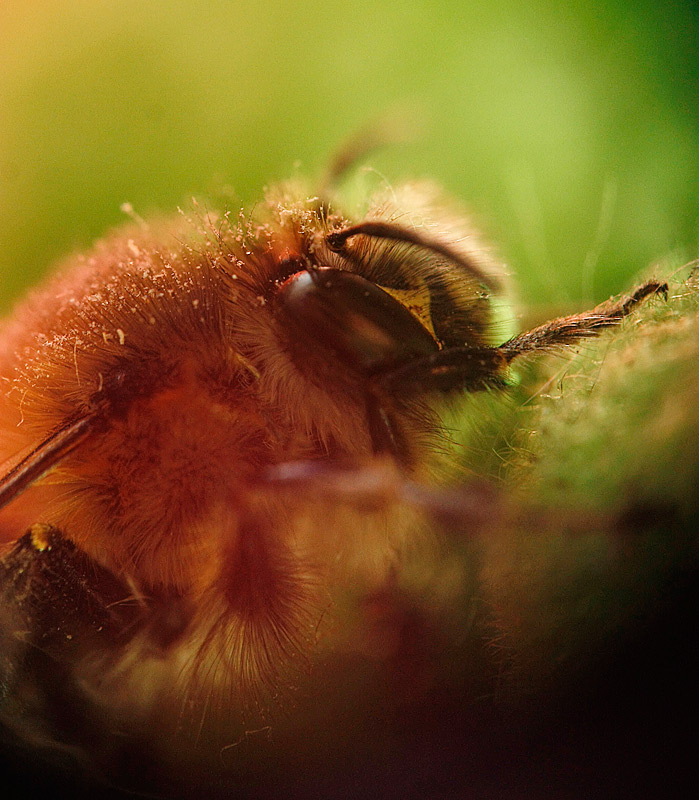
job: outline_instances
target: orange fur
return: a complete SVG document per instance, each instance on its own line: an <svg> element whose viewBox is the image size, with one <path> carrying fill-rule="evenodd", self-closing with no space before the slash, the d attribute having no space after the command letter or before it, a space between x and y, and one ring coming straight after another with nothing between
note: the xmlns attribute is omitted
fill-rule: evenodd
<svg viewBox="0 0 699 800"><path fill-rule="evenodd" d="M264 703L290 681L280 677L288 668L303 669L319 635L317 628L338 581L372 589L386 580L416 528L412 515L383 508L371 513L329 508L288 492L258 496L249 481L265 467L290 461L325 459L329 454L358 462L372 456L363 395L338 364L330 363L315 376L296 367L266 293L282 254L309 250L320 264L336 265L338 258L321 239L338 217L321 224L313 202L272 193L259 216L233 226L227 218L179 219L148 229L128 229L102 241L91 254L70 259L56 277L19 307L0 329L0 373L5 380L0 398L0 458L8 468L68 418L101 414L100 429L0 512L0 539L13 540L36 521L53 525L91 557L133 586L135 597L170 596L195 608L187 633L167 653L154 656L146 633L117 664L92 660L82 666L84 682L114 719L151 725L154 713L170 727L187 706L206 717L214 706L224 709L226 736L230 736L231 708ZM435 425L421 401L397 410L422 468ZM395 208L380 200L371 214L395 218ZM395 258L395 245L385 244L386 258ZM382 246L372 242L372 252L381 258Z"/></svg>

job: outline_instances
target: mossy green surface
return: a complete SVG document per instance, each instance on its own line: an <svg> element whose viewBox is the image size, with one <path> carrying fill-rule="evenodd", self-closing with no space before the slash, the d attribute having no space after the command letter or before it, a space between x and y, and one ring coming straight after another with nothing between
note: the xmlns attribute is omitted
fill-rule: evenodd
<svg viewBox="0 0 699 800"><path fill-rule="evenodd" d="M530 399L513 410L517 422L504 485L508 506L503 522L485 535L481 554L483 591L491 611L492 635L503 653L503 693L518 702L531 698L558 700L571 692L595 692L603 669L668 614L688 615L685 604L673 609L677 593L696 580L699 557L699 298L696 274L684 275L671 280L668 301L656 298L623 322L618 328L580 346L576 355L545 356L526 371L517 392L531 392Z"/></svg>

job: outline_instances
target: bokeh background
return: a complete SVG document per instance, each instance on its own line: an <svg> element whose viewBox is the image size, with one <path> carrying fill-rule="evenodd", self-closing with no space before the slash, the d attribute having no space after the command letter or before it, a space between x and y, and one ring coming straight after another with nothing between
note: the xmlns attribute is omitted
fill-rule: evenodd
<svg viewBox="0 0 699 800"><path fill-rule="evenodd" d="M319 173L331 153L355 130L398 103L414 117L417 138L373 154L367 161L389 179L431 176L472 209L516 277L525 303L567 305L601 299L628 286L637 274L661 259L681 263L699 252L699 14L694 0L570 0L389 0L256 0L1 0L0 15L0 307L5 308L57 258L88 243L125 219L119 206L129 201L140 215L173 209L194 194L203 196L230 184L242 204L254 201L263 185L297 172Z"/></svg>

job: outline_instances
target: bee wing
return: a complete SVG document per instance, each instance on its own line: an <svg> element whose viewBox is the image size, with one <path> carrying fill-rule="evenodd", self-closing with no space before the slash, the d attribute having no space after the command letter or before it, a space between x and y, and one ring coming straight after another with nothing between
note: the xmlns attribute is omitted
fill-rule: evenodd
<svg viewBox="0 0 699 800"><path fill-rule="evenodd" d="M347 503L358 509L373 510L396 504L404 504L416 508L447 528L457 527L472 534L497 523L503 511L502 499L497 489L488 482L476 479L465 486L454 489L424 486L409 479L396 467L394 459L379 457L368 463L349 465L302 461L281 463L269 468L260 478L258 488L276 492L282 489L297 491L301 488L306 492L315 493L334 502Z"/></svg>

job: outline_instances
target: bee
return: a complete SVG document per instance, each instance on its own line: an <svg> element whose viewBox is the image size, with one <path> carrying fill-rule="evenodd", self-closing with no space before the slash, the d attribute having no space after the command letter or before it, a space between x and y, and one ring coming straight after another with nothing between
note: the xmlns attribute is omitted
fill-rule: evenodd
<svg viewBox="0 0 699 800"><path fill-rule="evenodd" d="M107 237L88 253L75 256L16 309L0 328L0 460L0 539L6 543L0 570L0 709L7 745L92 765L118 781L128 772L161 787L163 773L180 764L179 778L264 739L277 725L300 748L297 699L343 653L351 652L358 607L412 630L413 663L431 628L405 599L405 569L417 552L432 553L431 523L453 499L435 486L449 456L440 411L449 396L508 390L511 365L525 355L561 349L616 326L646 298L667 292L667 284L654 280L588 311L550 321L500 342L495 339L491 305L505 274L469 227L429 186L417 184L377 192L360 216L349 216L335 199L292 183L271 189L252 212L214 214L201 209L147 225L139 222ZM498 511L495 495L476 484L460 492L455 513L462 528L477 528Z"/></svg>

